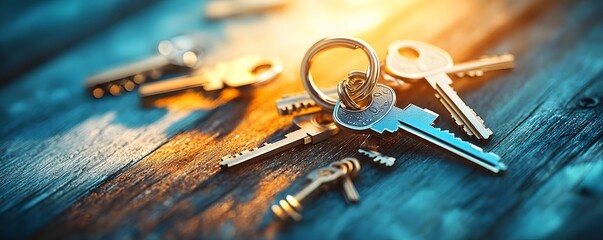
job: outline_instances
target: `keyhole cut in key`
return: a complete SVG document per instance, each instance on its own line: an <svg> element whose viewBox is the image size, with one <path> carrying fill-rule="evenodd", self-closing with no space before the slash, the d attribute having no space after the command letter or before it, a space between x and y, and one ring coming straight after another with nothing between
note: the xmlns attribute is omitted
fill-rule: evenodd
<svg viewBox="0 0 603 240"><path fill-rule="evenodd" d="M251 74L252 73L255 75L260 75L267 72L271 69L272 69L272 65L267 63L268 64L262 64L257 66L251 70Z"/></svg>
<svg viewBox="0 0 603 240"><path fill-rule="evenodd" d="M420 55L418 51L413 48L409 47L402 47L398 49L398 54L402 57L411 60L418 60L418 59Z"/></svg>

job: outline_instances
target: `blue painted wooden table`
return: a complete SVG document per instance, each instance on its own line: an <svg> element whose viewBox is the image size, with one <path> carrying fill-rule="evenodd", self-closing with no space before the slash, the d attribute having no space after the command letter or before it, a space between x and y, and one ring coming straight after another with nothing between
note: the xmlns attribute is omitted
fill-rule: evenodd
<svg viewBox="0 0 603 240"><path fill-rule="evenodd" d="M2 239L39 238L239 238L464 239L600 238L603 218L603 74L603 5L598 1L500 1L496 2L416 1L294 1L281 8L252 15L212 21L202 15L207 1L152 1L148 0L83 2L60 0L38 3L28 0L17 3L1 3L0 48L2 55L0 101L0 233ZM383 141L380 151L398 159L390 170L379 166L355 152L363 137L345 132L316 145L301 146L269 158L224 171L218 167L219 158L278 139L294 128L290 116L278 116L273 103L280 95L303 90L299 77L299 64L307 48L322 37L347 34L369 41L383 59L389 43L402 38L429 42L448 50L457 63L487 54L512 53L516 56L515 70L489 73L480 78L454 78L453 86L495 133L487 142L467 138L424 84L416 83L407 89L398 89L398 107L412 103L440 114L438 126L499 155L510 166L507 174L499 176L485 173L429 146L400 135ZM283 74L273 82L246 94L232 89L217 93L188 93L156 101L152 107L142 106L136 93L93 100L83 89L83 80L93 73L153 54L158 41L188 31L202 32L208 39L204 62L208 65L249 53L279 56L285 66ZM284 224L274 220L269 206L306 185L305 175L313 169L350 155L362 160L362 172L354 182L363 200L357 205L347 205L338 190L328 191L305 203L302 222ZM359 51L334 50L319 57L311 70L321 85L335 84L350 70L365 69L367 62Z"/></svg>

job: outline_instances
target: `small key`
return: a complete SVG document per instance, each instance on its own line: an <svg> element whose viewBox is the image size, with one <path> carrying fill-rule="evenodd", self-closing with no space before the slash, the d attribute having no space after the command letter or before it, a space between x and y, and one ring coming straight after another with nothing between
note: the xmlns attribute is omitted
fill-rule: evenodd
<svg viewBox="0 0 603 240"><path fill-rule="evenodd" d="M311 109L319 107L314 100L310 97L306 91L303 92L285 95L276 101L276 104L279 115L288 115L305 110ZM334 98L338 97L337 92L337 88L330 88L322 91L327 95Z"/></svg>
<svg viewBox="0 0 603 240"><path fill-rule="evenodd" d="M290 218L296 221L301 221L301 216L298 212L302 210L301 202L321 190L328 187L332 184L336 183L344 174L343 169L329 166L313 170L307 177L307 179L312 182L294 195L287 195L285 200L280 200L278 205L276 204L271 207L272 212L279 218L282 220L286 220Z"/></svg>
<svg viewBox="0 0 603 240"><path fill-rule="evenodd" d="M342 180L342 186L344 193L345 198L348 203L357 203L360 199L359 194L352 181L352 179L358 176L361 167L359 161L354 158L346 158L339 161L334 162L330 164L331 167L340 168L343 170Z"/></svg>
<svg viewBox="0 0 603 240"><path fill-rule="evenodd" d="M149 79L156 79L160 78L164 71L177 70L189 70L197 67L201 65L201 59L205 49L201 45L203 42L200 37L194 34L188 34L175 37L169 40L160 41L158 48L158 54L136 62L105 71L89 77L85 83L85 88L96 98L102 98L107 93L115 96L119 95L124 91L131 91L138 85Z"/></svg>
<svg viewBox="0 0 603 240"><path fill-rule="evenodd" d="M514 67L514 56L511 54L502 54L504 55L489 56L485 56L475 60L459 63L455 63L450 69L446 70L446 73L455 75L458 77L481 77L486 72L510 69ZM404 79L389 72L395 72L395 70L389 70L385 64L382 67L381 75L384 83L385 84L392 87L402 86L408 79ZM392 66L390 67L394 68L397 66ZM409 80L415 80L414 78Z"/></svg>
<svg viewBox="0 0 603 240"><path fill-rule="evenodd" d="M334 125L332 117L328 114L321 112L316 113L296 116L293 121L300 129L285 135L285 138L273 143L267 143L260 147L242 152L238 154L225 156L220 163L221 167L226 168L234 166L250 160L264 158L282 152L295 146L321 142L338 133L339 133L339 129Z"/></svg>
<svg viewBox="0 0 603 240"><path fill-rule="evenodd" d="M241 88L260 85L275 79L282 71L282 66L279 60L275 58L256 55L247 55L228 62L222 62L212 67L202 68L198 69L189 76L174 78L152 83L146 84L140 87L139 92L142 99L154 98L181 93L185 91L193 91L197 90L212 91L223 89L225 86L235 88Z"/></svg>
<svg viewBox="0 0 603 240"><path fill-rule="evenodd" d="M392 167L395 161L397 159L383 154L378 151L379 146L380 142L380 138L376 137L372 135L368 135L362 143L358 151L360 153L370 158L375 162L382 164L388 167Z"/></svg>
<svg viewBox="0 0 603 240"><path fill-rule="evenodd" d="M412 79L419 79L424 78L432 86L436 93L435 95L449 112L457 124L462 127L469 136L474 136L479 139L487 139L491 136L493 132L485 126L483 120L470 108L466 105L451 86L452 80L445 72L453 67L453 63L450 55L441 49L425 43L415 41L405 40L392 43L389 47L385 65L388 70L395 76ZM397 52L401 49L412 53L410 58L402 55Z"/></svg>
<svg viewBox="0 0 603 240"><path fill-rule="evenodd" d="M339 100L334 108L333 117L337 126L341 128L355 133L364 134L368 133L380 137L385 137L401 129L405 133L452 153L473 163L495 173L506 171L507 168L505 164L499 161L500 157L493 153L485 152L480 148L455 136L450 132L439 129L432 126L438 115L429 110L421 108L411 104L403 109L395 107L396 97L393 89L382 84L377 84L373 90L372 101L365 109L353 111L343 108Z"/></svg>

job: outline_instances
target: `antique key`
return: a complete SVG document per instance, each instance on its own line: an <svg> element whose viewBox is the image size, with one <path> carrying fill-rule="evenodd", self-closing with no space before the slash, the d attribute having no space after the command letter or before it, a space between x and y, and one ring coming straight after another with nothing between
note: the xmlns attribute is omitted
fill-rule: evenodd
<svg viewBox="0 0 603 240"><path fill-rule="evenodd" d="M336 183L344 174L344 169L328 166L313 170L313 171L308 174L307 179L312 182L294 195L287 195L285 200L280 200L278 205L276 204L271 207L272 212L279 218L282 220L286 220L290 218L296 221L301 221L301 216L298 212L302 210L301 202L316 193L332 184Z"/></svg>
<svg viewBox="0 0 603 240"><path fill-rule="evenodd" d="M348 203L355 203L359 201L360 197L351 179L357 177L360 171L361 166L358 160L354 158L345 158L341 160L334 162L330 164L331 167L340 168L343 170L342 181L342 186L344 193L345 198Z"/></svg>
<svg viewBox="0 0 603 240"><path fill-rule="evenodd" d="M493 153L485 152L480 148L468 142L466 142L456 137L450 132L439 129L432 126L438 115L426 109L421 108L411 104L403 109L395 107L396 96L392 88L378 83L373 90L371 103L363 109L357 110L349 110L343 107L340 100L335 106L333 116L336 125L345 130L363 134L369 133L378 137L386 137L400 129L411 136L417 138L454 154L495 173L503 172L507 169L506 165L499 161L500 157Z"/></svg>
<svg viewBox="0 0 603 240"><path fill-rule="evenodd" d="M138 85L144 82L148 79L156 79L160 78L164 71L179 69L190 69L195 68L201 65L201 60L204 50L200 37L194 34L188 34L175 37L171 39L162 41L158 44L158 54L130 64L105 71L89 77L85 83L85 88L96 98L101 98L107 93L115 96L119 95L124 91L132 91Z"/></svg>
<svg viewBox="0 0 603 240"><path fill-rule="evenodd" d="M490 56L485 56L478 59L460 63L455 63L450 69L446 70L446 73L455 75L458 77L481 77L486 72L509 69L514 68L514 56L511 54L502 54L504 55ZM387 65L383 64L381 73L383 82L385 84L392 87L396 87L405 83L408 79L403 79L393 74L389 74L396 70L390 70ZM387 53L389 54L396 54L395 53Z"/></svg>
<svg viewBox="0 0 603 240"><path fill-rule="evenodd" d="M484 125L483 120L470 108L464 103L451 86L452 81L446 73L448 69L452 68L453 63L450 55L441 49L431 45L417 41L403 40L390 44L385 62L386 69L396 76L411 79L418 79L425 78L430 85L436 92L436 96L451 115L457 124L462 127L466 133L479 139L487 139L492 135L492 131ZM407 57L399 54L400 49L410 52L413 57Z"/></svg>
<svg viewBox="0 0 603 240"><path fill-rule="evenodd" d="M189 76L175 78L143 85L139 89L141 99L151 98L180 93L184 91L197 90L213 91L222 89L226 86L234 88L240 88L250 86L257 86L276 78L282 71L282 66L279 60L275 58L256 55L247 55L228 62L222 62L212 67L206 67L198 69Z"/></svg>
<svg viewBox="0 0 603 240"><path fill-rule="evenodd" d="M258 148L244 151L238 154L225 156L220 163L221 167L226 168L234 166L250 160L266 157L282 152L295 146L312 143L314 144L325 140L330 137L339 133L339 129L334 125L332 117L328 114L321 112L297 116L292 120L300 129L285 135L285 138L273 143L267 143Z"/></svg>
<svg viewBox="0 0 603 240"><path fill-rule="evenodd" d="M314 108L318 106L314 100L310 97L306 91L303 92L285 95L276 101L277 109L280 115L290 115L296 112L302 111L302 110ZM337 88L331 88L324 90L324 93L332 97L337 97Z"/></svg>

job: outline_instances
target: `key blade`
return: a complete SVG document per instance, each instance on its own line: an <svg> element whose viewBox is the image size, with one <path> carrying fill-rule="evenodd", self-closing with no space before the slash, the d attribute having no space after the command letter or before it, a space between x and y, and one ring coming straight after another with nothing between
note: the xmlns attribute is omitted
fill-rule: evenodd
<svg viewBox="0 0 603 240"><path fill-rule="evenodd" d="M149 78L154 79L158 78L164 68L170 65L169 61L164 56L158 55L123 66L111 69L91 76L85 81L84 86L86 90L92 94L95 98L99 98L103 97L105 93L109 93L113 95L120 95L122 89L128 91L133 90L135 86L144 82ZM114 91L118 89L121 91Z"/></svg>
<svg viewBox="0 0 603 240"><path fill-rule="evenodd" d="M142 85L139 89L139 94L142 99L149 98L159 97L176 94L184 91L191 90L201 90L207 85L207 81L204 81L204 78L199 76L189 76L185 77L180 77L152 83Z"/></svg>
<svg viewBox="0 0 603 240"><path fill-rule="evenodd" d="M282 97L276 101L276 105L279 115L289 115L309 109L319 107L313 99L309 96L307 92L304 92L287 95ZM323 91L326 95L334 98L338 98L337 92L337 88L330 88Z"/></svg>
<svg viewBox="0 0 603 240"><path fill-rule="evenodd" d="M294 122L300 129L285 135L285 138L273 143L267 143L260 147L242 152L238 154L223 157L220 166L226 168L234 166L250 160L263 158L277 154L298 145L313 144L323 141L330 137L339 133L339 129L334 124L332 119L329 114L321 113L315 113L313 114L301 115L294 118Z"/></svg>
<svg viewBox="0 0 603 240"><path fill-rule="evenodd" d="M247 161L255 159L259 159L271 156L282 152L296 146L301 145L307 144L311 142L311 138L304 129L300 129L293 132L286 135L285 134L285 138L273 143L266 143L261 147L248 150L242 152L234 155L230 155L223 157L219 165L224 168L229 168Z"/></svg>
<svg viewBox="0 0 603 240"><path fill-rule="evenodd" d="M134 76L138 74L150 71L155 69L159 69L164 67L170 64L167 58L161 55L157 55L152 57L144 59L125 65L121 66L90 76L85 83L85 87L89 88L99 84L103 84L109 81L114 80L118 80Z"/></svg>
<svg viewBox="0 0 603 240"><path fill-rule="evenodd" d="M461 63L457 63L450 69L446 72L451 74L455 74L459 77L467 76L472 77L481 76L485 72L500 70L510 69L514 67L514 55L510 54L502 54L504 55L493 56L489 56L483 57L479 59Z"/></svg>
<svg viewBox="0 0 603 240"><path fill-rule="evenodd" d="M395 107L388 116L393 117L395 116L399 128L410 135L439 147L444 150L451 152L478 165L495 173L506 171L507 167L504 163L500 162L500 157L494 153L488 152L484 152L481 148L463 140L455 136L450 132L436 128L416 117L417 115L421 115L425 110L414 105L410 105L403 110Z"/></svg>
<svg viewBox="0 0 603 240"><path fill-rule="evenodd" d="M447 110L450 112L452 117L458 125L462 127L468 135L473 136L479 139L488 139L493 133L490 129L486 127L483 120L460 98L454 89L450 85L451 79L444 73L443 73L425 77L432 86L436 92L436 96Z"/></svg>

